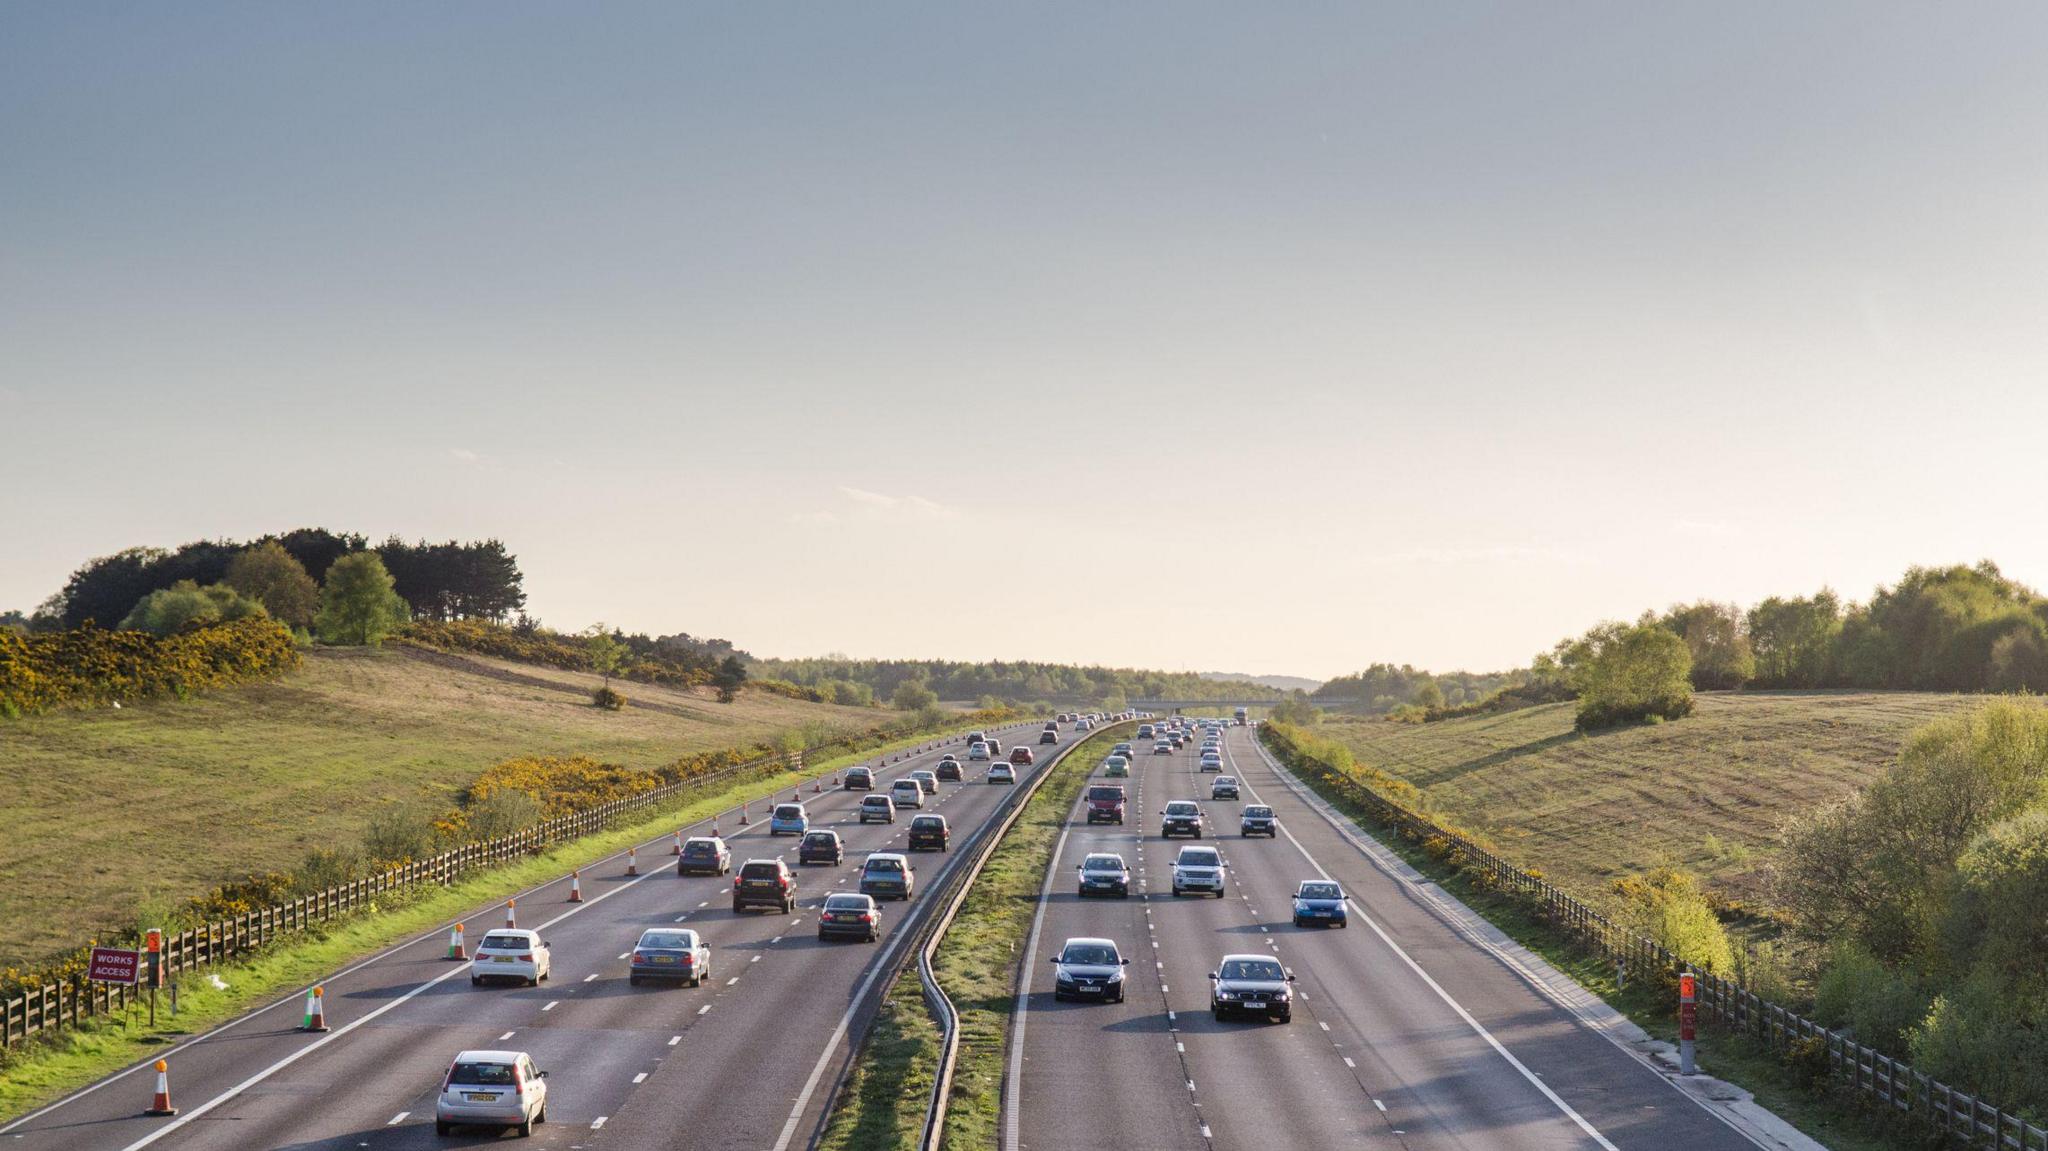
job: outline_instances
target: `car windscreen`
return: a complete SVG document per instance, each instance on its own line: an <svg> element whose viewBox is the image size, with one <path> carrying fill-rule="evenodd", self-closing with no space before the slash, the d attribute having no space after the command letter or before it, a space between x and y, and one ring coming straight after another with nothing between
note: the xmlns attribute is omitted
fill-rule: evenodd
<svg viewBox="0 0 2048 1151"><path fill-rule="evenodd" d="M1315 900L1335 900L1341 898L1340 888L1336 884L1330 883L1312 883L1301 886L1300 898Z"/></svg>
<svg viewBox="0 0 2048 1151"><path fill-rule="evenodd" d="M1263 806L1247 806L1244 811L1245 817L1258 818L1270 818L1273 814L1271 808Z"/></svg>
<svg viewBox="0 0 2048 1151"><path fill-rule="evenodd" d="M1061 963L1072 965L1115 965L1119 958L1114 948L1106 945L1098 944L1070 944L1064 950L1061 957Z"/></svg>
<svg viewBox="0 0 2048 1151"><path fill-rule="evenodd" d="M658 931L645 933L640 940L638 946L644 949L673 950L688 950L694 946L694 940L689 932Z"/></svg>
<svg viewBox="0 0 2048 1151"><path fill-rule="evenodd" d="M842 911L861 911L866 910L871 906L868 898L856 895L832 895L826 900L825 908L829 910Z"/></svg>
<svg viewBox="0 0 2048 1151"><path fill-rule="evenodd" d="M900 873L903 869L903 862L893 859L870 859L865 863L866 870L873 872L881 872Z"/></svg>
<svg viewBox="0 0 2048 1151"><path fill-rule="evenodd" d="M1124 869L1123 861L1117 857L1092 857L1084 860L1083 869L1093 871L1120 871Z"/></svg>
<svg viewBox="0 0 2048 1151"><path fill-rule="evenodd" d="M471 1086L514 1086L516 1081L513 1065L503 1063L457 1062L453 1067L450 1077L450 1085Z"/></svg>
<svg viewBox="0 0 2048 1151"><path fill-rule="evenodd" d="M1087 798L1091 800L1120 801L1125 798L1125 793L1118 787L1094 787L1089 790Z"/></svg>
<svg viewBox="0 0 2048 1151"><path fill-rule="evenodd" d="M1232 960L1224 964L1219 973L1224 980L1266 981L1278 982L1284 980L1284 971L1277 962L1266 960Z"/></svg>
<svg viewBox="0 0 2048 1151"><path fill-rule="evenodd" d="M1214 867L1219 865L1219 856L1214 851L1198 850L1183 851L1177 861L1180 865L1200 867Z"/></svg>
<svg viewBox="0 0 2048 1151"><path fill-rule="evenodd" d="M1170 802L1165 809L1166 814L1177 816L1190 816L1198 813L1197 805L1187 802Z"/></svg>

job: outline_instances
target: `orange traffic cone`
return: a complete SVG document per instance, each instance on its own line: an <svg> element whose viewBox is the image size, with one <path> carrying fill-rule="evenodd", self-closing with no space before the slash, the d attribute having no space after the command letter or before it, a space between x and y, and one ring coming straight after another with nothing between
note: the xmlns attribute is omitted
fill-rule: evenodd
<svg viewBox="0 0 2048 1151"><path fill-rule="evenodd" d="M155 1065L157 1075L156 1086L151 1106L142 1113L146 1116L174 1116L178 1113L176 1108L172 1106L169 1093L167 1061L159 1059Z"/></svg>
<svg viewBox="0 0 2048 1151"><path fill-rule="evenodd" d="M447 959L451 961L467 961L468 957L466 951L464 936L464 926L460 923L456 923L451 930Z"/></svg>
<svg viewBox="0 0 2048 1151"><path fill-rule="evenodd" d="M749 822L747 807L746 803L743 802L738 821L741 827L748 826Z"/></svg>
<svg viewBox="0 0 2048 1151"><path fill-rule="evenodd" d="M635 847L629 847L626 875L631 876L637 876L639 873L637 867L637 852Z"/></svg>
<svg viewBox="0 0 2048 1151"><path fill-rule="evenodd" d="M329 1030L324 1017L324 988L315 985L308 993L304 1019L299 1029L303 1032L325 1032Z"/></svg>
<svg viewBox="0 0 2048 1151"><path fill-rule="evenodd" d="M791 802L796 803L801 803L801 795L800 790L794 790L792 793L792 798Z"/></svg>
<svg viewBox="0 0 2048 1151"><path fill-rule="evenodd" d="M822 794L822 779L814 779L813 784L813 795Z"/></svg>
<svg viewBox="0 0 2048 1151"><path fill-rule="evenodd" d="M580 886L580 875L578 871L572 870L570 891L568 897L568 902L579 903L583 901L583 897Z"/></svg>
<svg viewBox="0 0 2048 1151"><path fill-rule="evenodd" d="M674 832L672 852L672 856L681 856L683 848L683 837L680 829Z"/></svg>
<svg viewBox="0 0 2048 1151"><path fill-rule="evenodd" d="M510 929L516 929L516 898L508 898L505 908L506 914L505 928Z"/></svg>

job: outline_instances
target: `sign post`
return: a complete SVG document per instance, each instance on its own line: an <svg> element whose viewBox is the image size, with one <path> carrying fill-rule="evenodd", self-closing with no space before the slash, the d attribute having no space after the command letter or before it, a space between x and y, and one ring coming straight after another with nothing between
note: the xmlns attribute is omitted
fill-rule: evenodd
<svg viewBox="0 0 2048 1151"><path fill-rule="evenodd" d="M1686 971L1679 976L1679 1025L1680 1047L1680 1074L1687 1076L1695 1074L1695 1051L1697 994L1697 981L1694 972Z"/></svg>
<svg viewBox="0 0 2048 1151"><path fill-rule="evenodd" d="M89 954L87 978L89 982L134 987L141 981L141 954L135 950L93 946ZM128 1023L124 1016L123 1027Z"/></svg>

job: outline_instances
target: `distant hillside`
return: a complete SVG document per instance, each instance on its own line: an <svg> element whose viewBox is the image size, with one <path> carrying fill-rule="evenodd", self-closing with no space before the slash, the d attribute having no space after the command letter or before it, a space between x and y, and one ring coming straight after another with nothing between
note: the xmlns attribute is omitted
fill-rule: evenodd
<svg viewBox="0 0 2048 1151"><path fill-rule="evenodd" d="M1282 675L1253 675L1241 673L1209 672L1200 672L1196 675L1203 680L1215 682L1244 682L1253 683L1283 691L1295 691L1314 692L1324 681L1301 677Z"/></svg>

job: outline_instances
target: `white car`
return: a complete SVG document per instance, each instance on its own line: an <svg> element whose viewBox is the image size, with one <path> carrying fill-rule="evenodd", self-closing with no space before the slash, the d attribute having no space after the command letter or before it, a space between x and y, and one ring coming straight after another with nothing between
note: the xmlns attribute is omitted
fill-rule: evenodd
<svg viewBox="0 0 2048 1151"><path fill-rule="evenodd" d="M987 783L994 784L998 783L1013 784L1017 781L1013 768L1008 763L996 763L989 768L985 778Z"/></svg>
<svg viewBox="0 0 2048 1151"><path fill-rule="evenodd" d="M1215 848L1190 845L1182 848L1174 861L1172 877L1172 894L1177 897L1185 893L1214 893L1219 899L1225 895L1225 879L1220 852Z"/></svg>
<svg viewBox="0 0 2048 1151"><path fill-rule="evenodd" d="M911 778L897 779L891 786L890 796L895 808L923 808L924 789L920 782Z"/></svg>
<svg viewBox="0 0 2048 1151"><path fill-rule="evenodd" d="M446 1137L459 1125L516 1128L522 1137L531 1135L533 1126L547 1121L547 1073L536 1068L527 1052L506 1050L465 1050L456 1055L444 1078L435 1113L437 1135Z"/></svg>
<svg viewBox="0 0 2048 1151"><path fill-rule="evenodd" d="M984 742L977 742L969 746L967 755L968 761L980 761L987 760L991 757L988 745Z"/></svg>
<svg viewBox="0 0 2048 1151"><path fill-rule="evenodd" d="M477 946L470 977L473 987L488 979L515 979L531 986L537 986L551 975L551 951L536 931L519 929L499 929L488 932Z"/></svg>
<svg viewBox="0 0 2048 1151"><path fill-rule="evenodd" d="M1205 753L1200 759L1200 771L1204 772L1215 771L1220 772L1222 768L1222 761L1220 756L1213 753Z"/></svg>

